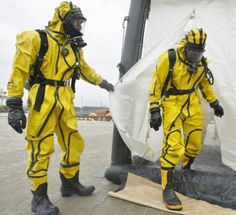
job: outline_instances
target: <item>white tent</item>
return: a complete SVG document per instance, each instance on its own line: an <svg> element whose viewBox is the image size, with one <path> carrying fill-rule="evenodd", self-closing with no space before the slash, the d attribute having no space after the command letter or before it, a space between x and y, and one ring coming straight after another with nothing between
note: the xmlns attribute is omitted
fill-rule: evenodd
<svg viewBox="0 0 236 215"><path fill-rule="evenodd" d="M206 51L206 56L209 60L209 66L213 73L215 78L214 88L220 102L224 108L225 114L223 118L215 118L218 137L220 142L222 159L223 163L236 170L236 134L235 130L236 122L236 112L234 99L236 95L235 75L236 67L236 1L232 0L164 0L152 0L150 12L146 31L143 56L125 75L116 85L114 93L110 95L111 105L111 110L115 124L122 138L133 154L136 154L148 160L155 161L159 158L160 154L162 139L162 131L155 132L149 128L148 97L150 85L158 56L165 50L175 46L188 30L194 27L202 27L208 34Z"/></svg>

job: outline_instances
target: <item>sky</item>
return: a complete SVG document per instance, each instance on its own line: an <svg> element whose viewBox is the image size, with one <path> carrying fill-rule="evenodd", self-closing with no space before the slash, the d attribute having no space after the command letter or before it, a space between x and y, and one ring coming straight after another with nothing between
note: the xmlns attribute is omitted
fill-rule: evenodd
<svg viewBox="0 0 236 215"><path fill-rule="evenodd" d="M73 3L80 7L84 15L87 19L84 32L84 40L88 44L84 49L84 53L87 63L99 73L105 79L114 84L118 81L119 73L116 65L120 62L123 34L122 24L124 17L128 15L130 3L130 0L74 0ZM6 86L11 73L13 59L15 51L15 42L16 34L26 30L44 29L48 22L53 16L55 7L58 7L61 2L60 0L23 0L19 1L11 0L1 2L0 26L1 30L0 39L0 89L6 90ZM75 106L109 106L109 94L104 90L96 86L88 84L88 83L81 80L76 83L77 92L75 99ZM27 100L27 91L25 91L24 102Z"/></svg>

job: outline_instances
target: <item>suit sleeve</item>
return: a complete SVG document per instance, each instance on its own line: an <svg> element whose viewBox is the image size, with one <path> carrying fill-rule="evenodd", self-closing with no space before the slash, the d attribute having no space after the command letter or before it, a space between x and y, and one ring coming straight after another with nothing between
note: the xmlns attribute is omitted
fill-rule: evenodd
<svg viewBox="0 0 236 215"><path fill-rule="evenodd" d="M160 103L162 90L166 80L168 73L169 69L169 63L168 52L164 52L159 58L157 62L156 69L154 73L153 78L150 89L149 94L149 103L150 101L149 109L158 108L160 107Z"/></svg>
<svg viewBox="0 0 236 215"><path fill-rule="evenodd" d="M23 97L24 89L24 85L30 74L32 72L33 66L37 57L37 53L39 52L40 42L40 38L37 32L35 31L26 31L28 32L23 32L17 35L16 38L16 52L14 57L12 70L11 74L10 79L7 86L8 92L9 97Z"/></svg>
<svg viewBox="0 0 236 215"><path fill-rule="evenodd" d="M199 87L203 96L207 101L210 104L216 101L217 99L214 91L212 86L209 82L207 78L206 74L204 74L203 78L200 83Z"/></svg>
<svg viewBox="0 0 236 215"><path fill-rule="evenodd" d="M87 64L84 58L84 57L83 53L82 48L79 53L80 59L80 77L84 80L92 84L97 85L101 83L103 79L97 72L96 74L96 71Z"/></svg>

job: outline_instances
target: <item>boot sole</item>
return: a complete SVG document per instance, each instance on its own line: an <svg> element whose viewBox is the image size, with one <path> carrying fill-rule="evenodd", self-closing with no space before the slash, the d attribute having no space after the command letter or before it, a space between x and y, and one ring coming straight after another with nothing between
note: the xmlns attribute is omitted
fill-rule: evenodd
<svg viewBox="0 0 236 215"><path fill-rule="evenodd" d="M73 195L82 196L87 196L91 195L94 191L96 189L94 189L89 193L83 194L71 191L65 190L60 189L62 190L60 190L61 192L62 197L69 197Z"/></svg>
<svg viewBox="0 0 236 215"><path fill-rule="evenodd" d="M183 209L182 205L171 205L167 204L163 199L163 202L165 205L167 209L175 211L181 211Z"/></svg>
<svg viewBox="0 0 236 215"><path fill-rule="evenodd" d="M175 211L181 211L183 209L181 205L169 205L165 204L167 209Z"/></svg>
<svg viewBox="0 0 236 215"><path fill-rule="evenodd" d="M59 210L57 207L57 211L52 212L48 213L37 213L36 212L36 210L32 207L31 206L32 213L33 211L37 215L58 215L59 214Z"/></svg>

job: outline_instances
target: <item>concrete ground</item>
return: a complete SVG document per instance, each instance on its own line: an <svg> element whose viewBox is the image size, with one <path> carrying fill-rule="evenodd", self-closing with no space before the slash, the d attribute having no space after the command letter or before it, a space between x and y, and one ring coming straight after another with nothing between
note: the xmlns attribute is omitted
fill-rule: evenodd
<svg viewBox="0 0 236 215"><path fill-rule="evenodd" d="M49 196L51 201L60 208L60 215L149 215L167 215L171 213L137 205L132 203L117 199L108 196L108 191L115 191L120 187L111 183L104 178L104 171L110 166L113 126L113 122L100 122L78 121L79 129L86 141L85 151L81 159L81 182L84 184L93 184L96 188L94 194L88 197L81 197L75 196L66 198L62 198L59 191L60 185L60 180L58 175L59 157L59 148L55 138L55 152L52 156L49 171ZM0 215L31 215L30 203L32 195L30 189L25 173L26 154L24 149L25 145L24 135L17 134L8 126L6 117L0 117L0 206ZM207 145L199 158L194 165L196 169L200 169L200 164L204 163L204 168L214 169L216 164L220 170L231 172L231 170L223 165L220 160L219 151L219 147ZM209 152L215 159L203 159L209 157Z"/></svg>
<svg viewBox="0 0 236 215"><path fill-rule="evenodd" d="M111 183L104 178L104 172L110 165L113 126L113 122L100 122L78 121L79 129L86 141L85 151L81 159L81 182L84 184L93 184L96 188L94 194L88 197L80 197L76 196L65 198L61 197L59 190L60 186L60 181L58 173L59 161L59 148L55 140L55 152L52 157L49 169L49 197L52 202L60 208L60 215L125 215L151 215L155 214L160 215L167 215L168 213L145 207L114 198L108 196L108 191L115 191L120 187ZM32 196L25 172L26 154L24 149L25 145L24 135L17 134L8 126L6 117L0 117L0 204L0 215L31 215L30 203Z"/></svg>

